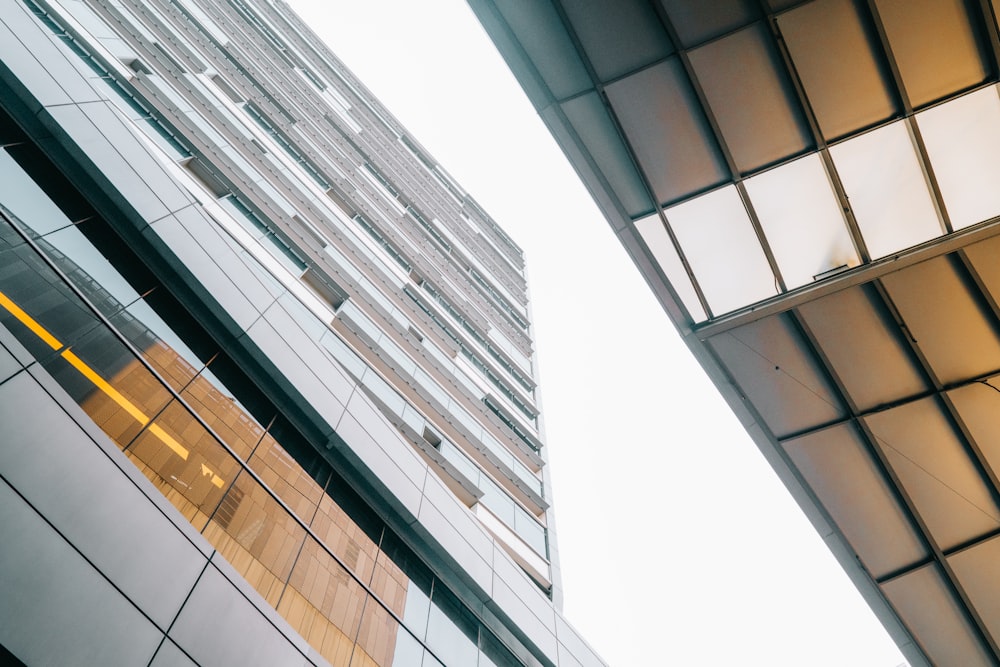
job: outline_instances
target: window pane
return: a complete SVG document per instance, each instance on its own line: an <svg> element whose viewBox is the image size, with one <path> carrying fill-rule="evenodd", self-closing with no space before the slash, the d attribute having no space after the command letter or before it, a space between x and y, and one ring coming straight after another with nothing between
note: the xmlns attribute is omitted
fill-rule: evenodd
<svg viewBox="0 0 1000 667"><path fill-rule="evenodd" d="M478 623L468 610L449 592L442 586L436 584L428 622L427 639L428 647L447 665L475 665L477 661Z"/></svg>
<svg viewBox="0 0 1000 667"><path fill-rule="evenodd" d="M898 122L833 146L830 150L872 259L877 259L939 236L943 231L931 198L924 175L919 165L913 144L904 122Z"/></svg>
<svg viewBox="0 0 1000 667"><path fill-rule="evenodd" d="M294 562L305 537L305 531L266 491L256 480L244 471L232 485L203 533L206 538L219 552L272 606L277 607Z"/></svg>
<svg viewBox="0 0 1000 667"><path fill-rule="evenodd" d="M775 279L735 187L729 186L684 203L666 211L666 215L713 313L721 314L777 294Z"/></svg>
<svg viewBox="0 0 1000 667"><path fill-rule="evenodd" d="M307 538L276 609L333 667L346 667L350 662L361 619L362 610L366 602L367 593L314 539Z"/></svg>
<svg viewBox="0 0 1000 667"><path fill-rule="evenodd" d="M387 533L377 558L371 589L403 622L418 639L423 640L426 635L432 585L432 578L425 568L397 537Z"/></svg>
<svg viewBox="0 0 1000 667"><path fill-rule="evenodd" d="M1000 214L1000 147L1000 97L994 85L930 109L916 116L953 228L960 229Z"/></svg>
<svg viewBox="0 0 1000 667"><path fill-rule="evenodd" d="M219 504L226 490L240 471L238 464L194 418L181 403L174 401L164 409L127 449L126 453L134 463L181 512L196 529L202 529Z"/></svg>
<svg viewBox="0 0 1000 667"><path fill-rule="evenodd" d="M842 212L823 164L818 156L812 155L769 171L747 180L745 184L752 203L787 287L792 288L810 283L820 274L840 268L857 266L860 262L847 229Z"/></svg>

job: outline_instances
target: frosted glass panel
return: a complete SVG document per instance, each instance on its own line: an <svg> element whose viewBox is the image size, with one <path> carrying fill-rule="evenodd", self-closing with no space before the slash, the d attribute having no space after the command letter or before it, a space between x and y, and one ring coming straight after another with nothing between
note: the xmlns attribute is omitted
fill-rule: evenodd
<svg viewBox="0 0 1000 667"><path fill-rule="evenodd" d="M778 294L775 280L742 202L734 186L726 187L689 201L666 211L666 215L713 313L718 315Z"/></svg>
<svg viewBox="0 0 1000 667"><path fill-rule="evenodd" d="M912 142L904 122L897 122L834 146L830 150L871 256L876 259L923 242L940 235L942 231L924 176L920 168Z"/></svg>
<svg viewBox="0 0 1000 667"><path fill-rule="evenodd" d="M707 318L688 275L658 215L653 215L646 218L636 221L634 225L655 259L692 317L693 321L702 321Z"/></svg>
<svg viewBox="0 0 1000 667"><path fill-rule="evenodd" d="M861 263L845 225L844 218L824 167L818 156L812 155L747 180L745 184L752 203L787 287L792 288L812 282L815 276L840 267L853 267Z"/></svg>
<svg viewBox="0 0 1000 667"><path fill-rule="evenodd" d="M1000 97L995 86L989 87L918 114L917 119L953 228L960 229L1000 214L1000 136Z"/></svg>

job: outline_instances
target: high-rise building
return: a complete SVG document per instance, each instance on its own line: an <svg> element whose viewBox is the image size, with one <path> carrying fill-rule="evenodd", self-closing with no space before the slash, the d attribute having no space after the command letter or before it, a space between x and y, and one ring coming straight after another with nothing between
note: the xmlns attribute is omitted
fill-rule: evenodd
<svg viewBox="0 0 1000 667"><path fill-rule="evenodd" d="M82 665L595 666L604 664L562 617L559 571L532 346L531 318L522 251L281 0L0 0L0 659L32 665Z"/></svg>
<svg viewBox="0 0 1000 667"><path fill-rule="evenodd" d="M1000 553L1000 341L1000 188L1000 39L997 3L954 0L773 0L545 1L470 0L471 5L691 350L912 665L987 665L1000 663L1000 584L995 564Z"/></svg>

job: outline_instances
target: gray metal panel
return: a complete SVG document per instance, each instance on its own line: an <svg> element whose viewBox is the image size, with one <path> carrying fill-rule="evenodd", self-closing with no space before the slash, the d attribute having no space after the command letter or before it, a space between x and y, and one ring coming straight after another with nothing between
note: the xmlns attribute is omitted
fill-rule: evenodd
<svg viewBox="0 0 1000 667"><path fill-rule="evenodd" d="M149 502L117 466L129 465L120 455L117 462L110 459L27 373L0 385L0 421L5 427L4 447L0 448L0 467L4 477L67 541L162 628L168 628L203 566L204 557L163 512Z"/></svg>
<svg viewBox="0 0 1000 667"><path fill-rule="evenodd" d="M200 664L241 667L248 665L311 665L303 654L243 593L211 563L201 577L171 629L170 637Z"/></svg>
<svg viewBox="0 0 1000 667"><path fill-rule="evenodd" d="M0 606L0 643L29 665L99 665L130 667L148 663L163 635L158 629L6 483L0 482L0 533L18 538L0 540L0 598L6 602ZM33 414L43 419L45 405ZM50 403L49 409L58 409Z"/></svg>

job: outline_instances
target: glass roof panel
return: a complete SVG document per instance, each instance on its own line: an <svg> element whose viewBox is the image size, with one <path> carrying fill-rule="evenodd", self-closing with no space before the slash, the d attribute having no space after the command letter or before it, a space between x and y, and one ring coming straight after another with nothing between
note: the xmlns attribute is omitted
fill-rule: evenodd
<svg viewBox="0 0 1000 667"><path fill-rule="evenodd" d="M830 151L872 259L877 259L941 235L943 231L935 209L909 133L904 122L900 121L854 138L832 147Z"/></svg>
<svg viewBox="0 0 1000 667"><path fill-rule="evenodd" d="M948 394L964 426L984 457L988 465L995 474L1000 474L1000 428L996 417L1000 412L1000 377L994 377L982 382L977 382L949 391Z"/></svg>
<svg viewBox="0 0 1000 667"><path fill-rule="evenodd" d="M703 321L707 317L701 305L691 281L675 248L659 216L655 214L646 218L635 221L634 225L648 248L695 322Z"/></svg>
<svg viewBox="0 0 1000 667"><path fill-rule="evenodd" d="M631 218L647 214L654 208L627 149L606 109L596 93L589 93L561 104L562 110L601 171L628 214Z"/></svg>
<svg viewBox="0 0 1000 667"><path fill-rule="evenodd" d="M562 99L591 88L593 84L565 27L551 3L547 2L521 2L517 0L497 0L495 4L516 36L518 41L556 99Z"/></svg>
<svg viewBox="0 0 1000 667"><path fill-rule="evenodd" d="M1000 560L1000 538L994 538L948 557L948 561L952 568L959 583L995 641L1000 637L1000 580L997 576L997 564Z"/></svg>
<svg viewBox="0 0 1000 667"><path fill-rule="evenodd" d="M864 417L866 423L933 537L944 551L1000 527L1000 512L980 474L969 457L934 397L924 399Z"/></svg>
<svg viewBox="0 0 1000 667"><path fill-rule="evenodd" d="M983 81L987 74L963 0L874 0L911 105L916 107Z"/></svg>
<svg viewBox="0 0 1000 667"><path fill-rule="evenodd" d="M990 665L992 661L979 642L956 600L935 565L929 565L880 585L883 591L911 632L915 636L933 664L940 665L960 665L970 667Z"/></svg>
<svg viewBox="0 0 1000 667"><path fill-rule="evenodd" d="M699 104L687 80L680 62L675 58L642 71L608 86L606 90L612 106L660 203L670 202L722 183L729 176Z"/></svg>
<svg viewBox="0 0 1000 667"><path fill-rule="evenodd" d="M842 267L855 267L860 261L845 224L844 218L825 169L819 157L814 154L766 172L745 181L745 186L786 285L790 289L812 282L818 275Z"/></svg>
<svg viewBox="0 0 1000 667"><path fill-rule="evenodd" d="M1000 97L995 86L991 86L922 112L916 116L953 228L960 229L1000 214L1000 147Z"/></svg>
<svg viewBox="0 0 1000 667"><path fill-rule="evenodd" d="M906 351L897 326L885 310L876 306L870 292L865 287L855 287L803 304L798 311L822 349L832 368L859 410L865 410L916 395L928 389L922 375Z"/></svg>
<svg viewBox="0 0 1000 667"><path fill-rule="evenodd" d="M810 145L806 128L790 85L784 73L784 67L763 24L756 24L690 52L691 63L732 156L739 170L745 173L803 151Z"/></svg>
<svg viewBox="0 0 1000 667"><path fill-rule="evenodd" d="M577 35L599 78L604 81L617 77L661 59L673 52L674 48L652 6L643 0L621 0L611 3L601 0L564 0L562 4Z"/></svg>
<svg viewBox="0 0 1000 667"><path fill-rule="evenodd" d="M889 78L875 60L875 39L861 22L856 5L850 0L816 0L777 17L777 22L822 132L827 139L834 139L893 116L897 110L888 86Z"/></svg>
<svg viewBox="0 0 1000 667"><path fill-rule="evenodd" d="M689 48L707 40L737 29L753 21L758 15L755 3L750 0L715 0L708 2L701 0L660 0L683 46Z"/></svg>
<svg viewBox="0 0 1000 667"><path fill-rule="evenodd" d="M988 315L981 304L970 295L966 284L947 257L940 257L885 276L882 280L905 325L934 372L943 383L948 384L993 372L1000 367L1000 345ZM996 263L996 254L989 261Z"/></svg>
<svg viewBox="0 0 1000 667"><path fill-rule="evenodd" d="M927 551L871 455L867 452L853 425L841 425L783 443L790 457L872 575L877 578L918 562L927 556Z"/></svg>
<svg viewBox="0 0 1000 667"><path fill-rule="evenodd" d="M724 313L777 294L775 279L735 186L726 187L683 203L666 211L666 217L674 232L711 309L716 314Z"/></svg>
<svg viewBox="0 0 1000 667"><path fill-rule="evenodd" d="M712 337L709 342L730 374L774 434L780 438L840 419L845 413L817 361L787 315L774 315Z"/></svg>

